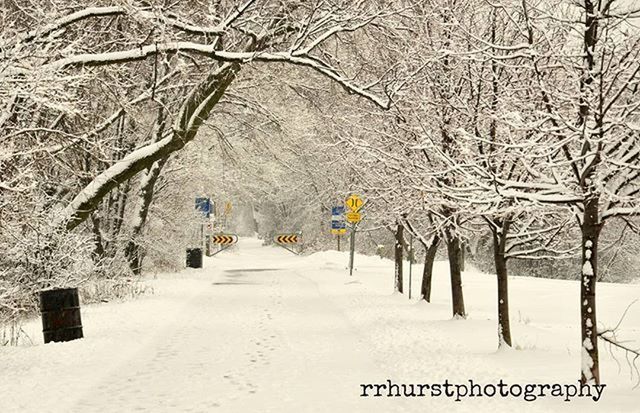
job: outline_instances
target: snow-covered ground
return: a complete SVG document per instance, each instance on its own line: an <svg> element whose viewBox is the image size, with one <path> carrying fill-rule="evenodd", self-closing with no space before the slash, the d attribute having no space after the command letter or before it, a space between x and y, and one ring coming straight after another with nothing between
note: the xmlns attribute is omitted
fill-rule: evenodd
<svg viewBox="0 0 640 413"><path fill-rule="evenodd" d="M357 256L354 277L347 275L347 253L324 252L301 258L276 247L262 247L259 240L245 238L232 250L207 259L203 270L188 270L149 281L156 292L133 301L82 307L85 339L72 342L43 345L39 319L31 321L24 327L36 344L0 348L0 412L388 412L579 411L640 412L640 393L623 355L616 352L620 368L605 347L601 345L601 375L606 387L599 401L545 397L529 402L513 397L436 398L430 397L361 397L361 384L406 383L459 383L497 384L501 379L508 384L576 384L579 373L578 282L514 277L510 281L512 329L517 350L497 352L495 278L468 270L463 275L467 320L451 320L447 262L437 262L433 284L433 303L429 304L393 294L393 263L374 257ZM606 326L616 325L626 307L640 296L640 285L599 285L599 320ZM621 327L623 337L640 343L640 310L631 309ZM421 266L414 267L413 294L418 295Z"/></svg>

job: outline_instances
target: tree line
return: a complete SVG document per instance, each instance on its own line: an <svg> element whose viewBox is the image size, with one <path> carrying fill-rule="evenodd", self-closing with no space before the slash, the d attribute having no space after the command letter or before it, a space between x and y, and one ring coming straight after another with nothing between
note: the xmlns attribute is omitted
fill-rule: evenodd
<svg viewBox="0 0 640 413"><path fill-rule="evenodd" d="M82 280L87 275L139 274L150 248L145 238L164 190L184 194L173 182L184 167L203 168L184 156L192 145L222 153L243 152L231 174L240 182L251 181L244 189L256 204L275 205L282 214L291 214L277 198L283 187L302 183L321 204L316 213L325 213L336 187L363 191L369 200L367 213L396 237L395 255L401 259L406 232L416 237L426 250L422 296L430 300L432 266L439 244L446 246L451 276L453 317L465 318L461 257L470 234L482 226L491 234L498 292L498 345L511 346L508 291L508 261L519 258L546 259L579 252L582 364L581 381L599 383L598 336L636 355L598 326L596 306L600 236L606 222L621 222L625 230L637 231L639 159L638 132L640 57L639 11L621 0L587 0L558 4L544 0L498 1L460 0L278 1L274 0L145 2L91 2L80 7L71 1L33 1L28 4L4 1L0 42L0 212L1 216L0 299L4 314L18 315L32 304L31 290ZM580 242L568 243L566 233L578 230ZM402 289L402 266L396 266L397 289ZM325 173L325 162L334 162L338 172ZM231 137L260 144L236 145ZM277 109L296 101L289 114ZM289 143L275 142L276 136L291 136ZM286 121L297 113L305 122ZM266 156L271 166L261 173ZM212 145L197 143L201 135Z"/></svg>

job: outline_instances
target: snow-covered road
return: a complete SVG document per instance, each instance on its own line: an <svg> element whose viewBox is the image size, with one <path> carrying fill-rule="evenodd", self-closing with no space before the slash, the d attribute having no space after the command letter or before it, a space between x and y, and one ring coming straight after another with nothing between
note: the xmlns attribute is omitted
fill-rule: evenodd
<svg viewBox="0 0 640 413"><path fill-rule="evenodd" d="M120 366L77 400L76 405L80 411L103 411L105 405L116 411L150 410L209 411L224 406L235 411L254 411L259 406L261 411L281 411L284 405L291 411L338 411L339 405L350 411L356 411L358 375L375 368L355 330L332 304L319 293L315 283L303 277L296 270L275 268L273 257L281 252L270 249L249 248L251 242L244 241L243 253L232 268L223 268L219 276L203 283L195 294L186 297L180 310L157 314L166 319L164 326L153 332L153 339L141 344L134 355L122 359ZM327 383L335 384L327 389Z"/></svg>
<svg viewBox="0 0 640 413"><path fill-rule="evenodd" d="M327 412L368 410L358 399L358 383L366 381L368 372L379 370L368 351L368 344L340 310L320 292L317 285L291 263L300 260L286 251L273 248L262 248L258 240L244 239L234 253L205 260L205 270L187 270L178 278L156 280L156 294L131 302L83 308L86 339L80 341L29 348L7 348L3 365L0 412L108 412L161 411L194 412L224 411L243 412L264 411ZM34 356L33 365L22 357Z"/></svg>
<svg viewBox="0 0 640 413"><path fill-rule="evenodd" d="M570 347L573 337L565 325L554 326L541 315L541 324L514 321L515 338L525 350L495 353L495 322L490 319L491 293L492 284L485 278L468 276L470 320L455 321L448 318L446 274L437 275L435 287L440 291L432 304L415 303L391 294L392 278L390 261L358 256L358 271L351 279L344 269L346 254L330 252L300 258L278 248L262 247L259 240L243 238L234 250L205 260L205 268L160 277L150 282L156 292L133 301L82 307L85 340L42 345L38 319L25 325L36 344L0 349L0 412L350 412L456 411L634 411L640 392L631 390L633 383L607 368L605 378L615 376L617 385L597 403L590 400L559 401L550 398L529 402L516 398L474 398L457 402L447 398L360 397L360 383L384 383L388 378L402 384L474 380L487 383L504 379L514 383L569 383L577 374L578 352ZM554 296L569 291L539 284L554 280L530 280L526 286L513 282L515 303L520 290L530 295L537 285L548 294L549 303L571 307L573 295L568 304ZM611 294L619 307L640 293L640 286L632 285L618 295L605 288L602 295ZM632 317L630 331L637 335L638 317ZM533 301L544 307L546 297L540 293ZM519 316L526 306L513 311ZM555 281L556 286L573 284ZM541 313L560 311L546 308Z"/></svg>

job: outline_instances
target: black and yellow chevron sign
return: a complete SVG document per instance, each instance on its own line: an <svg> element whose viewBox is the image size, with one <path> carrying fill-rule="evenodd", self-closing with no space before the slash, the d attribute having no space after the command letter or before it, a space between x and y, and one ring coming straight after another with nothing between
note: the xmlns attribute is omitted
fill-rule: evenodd
<svg viewBox="0 0 640 413"><path fill-rule="evenodd" d="M211 242L215 244L225 245L229 245L234 244L236 243L238 239L236 235L230 234L217 234L219 235L215 235L211 236Z"/></svg>
<svg viewBox="0 0 640 413"><path fill-rule="evenodd" d="M279 243L280 244L295 244L299 242L299 236L296 234L282 234L274 237L275 242Z"/></svg>

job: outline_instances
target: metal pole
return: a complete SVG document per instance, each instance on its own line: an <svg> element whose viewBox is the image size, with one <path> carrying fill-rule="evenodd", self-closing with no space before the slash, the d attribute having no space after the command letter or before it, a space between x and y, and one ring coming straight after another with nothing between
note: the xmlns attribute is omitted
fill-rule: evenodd
<svg viewBox="0 0 640 413"><path fill-rule="evenodd" d="M303 233L301 230L298 234L300 238L300 242L298 244L299 248L298 249L298 254L302 254L304 246L303 237Z"/></svg>
<svg viewBox="0 0 640 413"><path fill-rule="evenodd" d="M339 253L340 251L340 241L341 235L339 234L337 234L337 249Z"/></svg>
<svg viewBox="0 0 640 413"><path fill-rule="evenodd" d="M350 244L350 258L349 262L350 276L352 276L354 263L355 241L356 224L353 224L351 229Z"/></svg>
<svg viewBox="0 0 640 413"><path fill-rule="evenodd" d="M204 251L205 242L204 237L204 228L205 224L204 221L201 221L200 230L200 238L199 242L201 250L202 251Z"/></svg>
<svg viewBox="0 0 640 413"><path fill-rule="evenodd" d="M408 293L408 297L410 301L411 299L411 295L412 277L412 273L413 253L413 240L412 233L410 233L409 238L410 238L409 255L409 278Z"/></svg>

